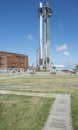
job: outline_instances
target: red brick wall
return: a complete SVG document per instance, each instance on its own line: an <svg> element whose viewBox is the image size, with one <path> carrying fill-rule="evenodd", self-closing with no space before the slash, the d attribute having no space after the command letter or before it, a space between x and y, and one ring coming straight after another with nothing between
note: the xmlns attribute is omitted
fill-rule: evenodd
<svg viewBox="0 0 78 130"><path fill-rule="evenodd" d="M28 56L20 54L10 53L4 52L0 52L0 68L6 68L4 67L9 68L13 68L11 67L18 68L28 68Z"/></svg>

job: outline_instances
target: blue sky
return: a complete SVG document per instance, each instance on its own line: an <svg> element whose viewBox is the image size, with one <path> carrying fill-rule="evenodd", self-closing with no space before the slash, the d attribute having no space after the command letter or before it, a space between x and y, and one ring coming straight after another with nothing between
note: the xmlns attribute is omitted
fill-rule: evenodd
<svg viewBox="0 0 78 130"><path fill-rule="evenodd" d="M0 0L0 51L4 51L18 53L25 54L29 56L29 65L32 65L32 63L36 63L36 50L39 46L39 21L37 9L39 8L39 3L40 1L44 3L42 4L45 5L46 0ZM50 2L50 8L52 8L53 12L53 14L50 19L50 43L51 61L52 63L63 64L67 66L70 66L78 64L78 0L49 0Z"/></svg>

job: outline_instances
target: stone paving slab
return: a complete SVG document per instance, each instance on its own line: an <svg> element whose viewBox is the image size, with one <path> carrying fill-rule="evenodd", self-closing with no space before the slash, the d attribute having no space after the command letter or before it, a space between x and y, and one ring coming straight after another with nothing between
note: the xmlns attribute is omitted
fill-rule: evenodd
<svg viewBox="0 0 78 130"><path fill-rule="evenodd" d="M52 104L51 110L49 114L49 116L46 123L45 124L44 128L42 129L45 130L72 130L72 126L71 111L71 102L70 95L66 94L58 94L56 97L56 98L53 105Z"/></svg>
<svg viewBox="0 0 78 130"><path fill-rule="evenodd" d="M53 94L45 93L39 93L27 92L20 92L12 91L0 90L0 94L7 94L20 95L31 96L44 97L51 97L55 98L57 94Z"/></svg>

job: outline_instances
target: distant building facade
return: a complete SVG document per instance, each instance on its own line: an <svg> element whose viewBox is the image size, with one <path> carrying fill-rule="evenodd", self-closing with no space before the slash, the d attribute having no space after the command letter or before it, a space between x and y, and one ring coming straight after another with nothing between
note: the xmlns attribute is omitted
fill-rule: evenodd
<svg viewBox="0 0 78 130"><path fill-rule="evenodd" d="M51 70L54 72L58 71L58 72L62 71L62 69L66 66L63 65L51 64Z"/></svg>
<svg viewBox="0 0 78 130"><path fill-rule="evenodd" d="M28 67L28 56L26 55L14 53L6 52L1 52L0 50L0 67L1 69L10 68L22 68L27 69Z"/></svg>

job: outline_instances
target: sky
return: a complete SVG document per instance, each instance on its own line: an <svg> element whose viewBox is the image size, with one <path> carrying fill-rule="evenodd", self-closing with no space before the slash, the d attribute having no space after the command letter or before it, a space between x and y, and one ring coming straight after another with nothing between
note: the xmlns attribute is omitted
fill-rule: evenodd
<svg viewBox="0 0 78 130"><path fill-rule="evenodd" d="M43 6L45 6L46 0L0 0L0 51L18 53L28 55L29 59L29 65L36 64L36 51L39 47L39 20L38 13L39 3L42 2L43 4ZM51 17L50 18L50 51L51 63L58 64L63 64L66 66L74 66L78 64L78 0L49 0L50 4L50 8L51 8L53 13Z"/></svg>

